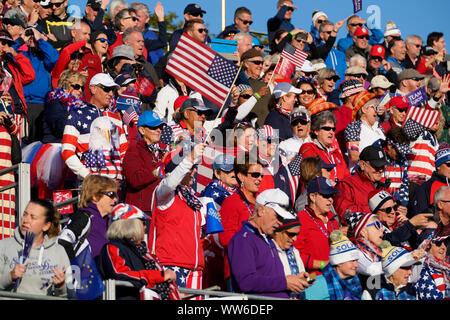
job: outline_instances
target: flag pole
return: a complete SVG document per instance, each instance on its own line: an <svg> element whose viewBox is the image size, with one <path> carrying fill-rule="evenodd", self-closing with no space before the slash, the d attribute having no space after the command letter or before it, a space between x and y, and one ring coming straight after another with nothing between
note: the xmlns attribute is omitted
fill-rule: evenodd
<svg viewBox="0 0 450 320"><path fill-rule="evenodd" d="M233 87L239 75L243 65L243 61L242 63L241 61L239 69L228 92L226 97L215 119L214 118L214 122L216 121L222 112L223 109L229 97ZM204 142L206 142L210 136L212 129L208 134L206 138L205 137Z"/></svg>
<svg viewBox="0 0 450 320"><path fill-rule="evenodd" d="M277 63L275 67L271 77L269 81L268 80L268 85L271 84L271 83L276 72L275 72L277 69L278 65L282 59L281 56Z"/></svg>

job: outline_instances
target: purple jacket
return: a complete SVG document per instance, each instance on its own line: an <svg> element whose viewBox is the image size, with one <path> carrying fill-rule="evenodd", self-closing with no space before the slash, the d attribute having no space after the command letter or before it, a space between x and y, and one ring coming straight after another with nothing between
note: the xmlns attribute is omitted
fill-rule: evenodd
<svg viewBox="0 0 450 320"><path fill-rule="evenodd" d="M82 209L89 212L91 216L91 228L87 239L90 245L93 258L97 257L100 253L103 246L108 242L108 238L107 240L106 235L108 224L108 216L102 217L99 212L96 204L89 202L87 208Z"/></svg>
<svg viewBox="0 0 450 320"><path fill-rule="evenodd" d="M237 292L281 298L289 299L289 293L283 267L275 245L271 239L265 239L253 225L245 221L242 228L233 236L228 246L227 252L231 271L232 287L233 291Z"/></svg>

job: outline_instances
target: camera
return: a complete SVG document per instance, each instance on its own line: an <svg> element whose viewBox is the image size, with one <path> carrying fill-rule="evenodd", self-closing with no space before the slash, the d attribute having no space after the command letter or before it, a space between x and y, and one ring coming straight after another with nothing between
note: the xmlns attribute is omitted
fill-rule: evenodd
<svg viewBox="0 0 450 320"><path fill-rule="evenodd" d="M29 29L25 30L25 36L34 36L34 33L32 29Z"/></svg>

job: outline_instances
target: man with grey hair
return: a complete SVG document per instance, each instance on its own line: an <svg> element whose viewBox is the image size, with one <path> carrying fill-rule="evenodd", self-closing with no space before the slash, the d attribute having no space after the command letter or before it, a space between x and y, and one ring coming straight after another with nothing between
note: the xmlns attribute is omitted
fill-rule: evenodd
<svg viewBox="0 0 450 320"><path fill-rule="evenodd" d="M245 33L239 33L234 36L233 40L238 42L237 43L237 54L240 60L243 54L252 48L252 38L249 34Z"/></svg>
<svg viewBox="0 0 450 320"><path fill-rule="evenodd" d="M450 186L442 186L437 190L435 195L433 204L435 209L435 219L438 224L438 226L435 232L435 236L450 236Z"/></svg>
<svg viewBox="0 0 450 320"><path fill-rule="evenodd" d="M276 228L282 225L285 220L295 219L295 215L287 210L289 199L287 195L279 189L269 189L264 191L257 196L254 211L249 220L244 222L242 228L232 238L227 249L230 266L232 286L232 291L288 299L291 292L299 293L311 285L307 281L309 274L305 272L286 276L272 236Z"/></svg>
<svg viewBox="0 0 450 320"><path fill-rule="evenodd" d="M405 38L406 48L407 52L406 53L405 59L403 62L403 66L407 69L411 68L412 69L417 69L418 66L420 61L420 55L423 43L423 42L420 36L416 35L409 35Z"/></svg>

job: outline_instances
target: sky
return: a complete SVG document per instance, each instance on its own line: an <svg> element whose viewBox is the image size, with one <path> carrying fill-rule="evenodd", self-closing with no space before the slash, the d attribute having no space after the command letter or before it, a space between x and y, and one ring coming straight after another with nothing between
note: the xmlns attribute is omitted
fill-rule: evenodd
<svg viewBox="0 0 450 320"><path fill-rule="evenodd" d="M450 45L450 21L449 17L450 7L450 0L362 0L363 8L358 14L369 22L378 20L383 32L389 19L395 22L402 32L403 37L409 34L418 34L425 42L428 34L433 31L439 31L444 33L448 49ZM345 19L353 13L353 7L352 0L314 0L304 1L294 0L294 5L298 8L293 15L292 22L295 27L310 31L312 11L319 10L324 11L333 22ZM277 0L225 0L226 6L226 25L232 24L235 9L244 5L252 11L253 23L250 30L267 32L266 21L276 14L276 6ZM204 19L211 34L218 34L221 30L221 14L222 0L161 0L166 12L175 12L182 19L185 6L190 3L197 3L207 12ZM85 0L69 0L69 5L79 5L84 13ZM142 0L147 4L152 12L157 1ZM346 33L345 25L338 34L338 38L344 37ZM137 0L128 0L128 4Z"/></svg>

